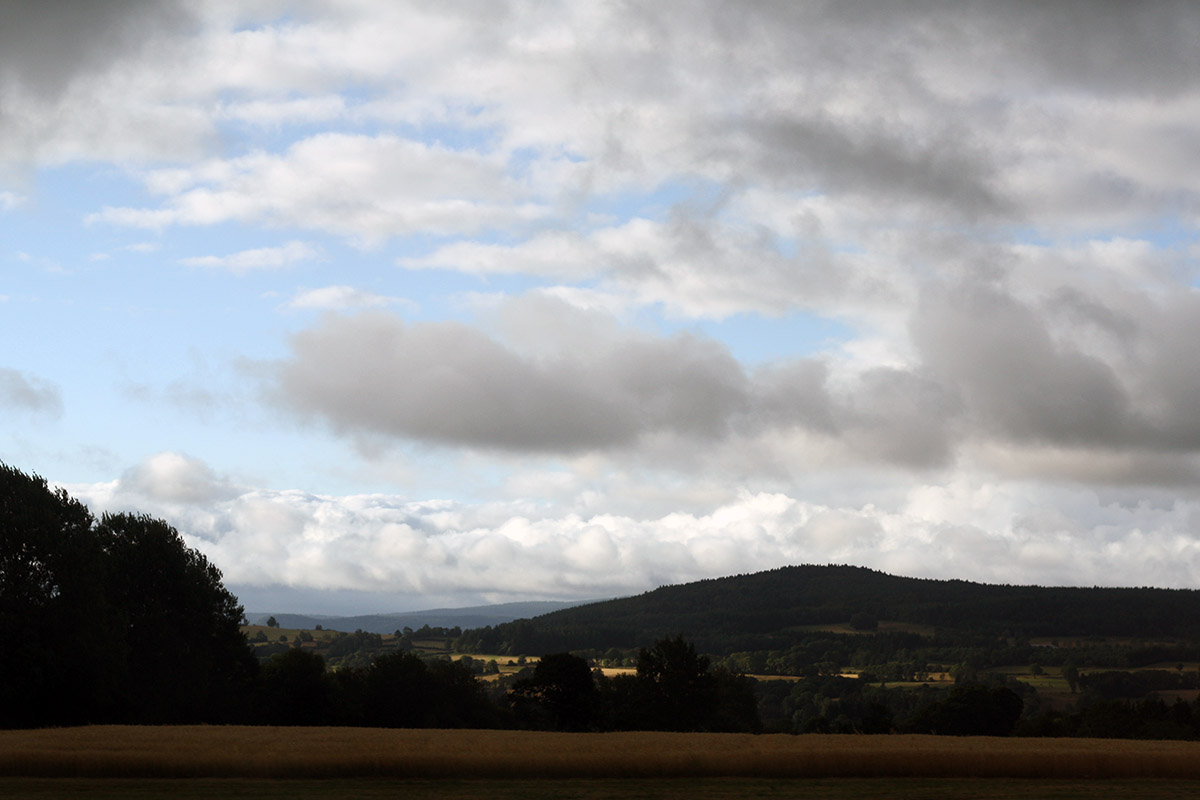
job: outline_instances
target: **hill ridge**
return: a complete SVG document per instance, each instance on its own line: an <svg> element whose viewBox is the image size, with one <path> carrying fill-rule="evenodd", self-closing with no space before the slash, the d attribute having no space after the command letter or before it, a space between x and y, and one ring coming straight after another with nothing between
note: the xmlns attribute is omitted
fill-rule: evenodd
<svg viewBox="0 0 1200 800"><path fill-rule="evenodd" d="M797 628L847 624L853 619L1016 637L1051 636L1156 636L1182 638L1200 634L1200 591L1192 589L1105 587L1061 587L978 583L959 579L909 578L859 566L805 564L659 587L637 595L580 605L470 633L464 640L464 646L509 646L517 652L644 646L663 636L679 634L691 637L707 652L784 648L798 639Z"/></svg>

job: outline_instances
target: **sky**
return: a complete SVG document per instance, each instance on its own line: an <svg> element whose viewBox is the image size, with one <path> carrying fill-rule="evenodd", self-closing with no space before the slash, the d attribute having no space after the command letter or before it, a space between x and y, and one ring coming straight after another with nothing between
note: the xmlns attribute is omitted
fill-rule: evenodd
<svg viewBox="0 0 1200 800"><path fill-rule="evenodd" d="M63 487L97 513L135 511L166 519L215 564L249 610L328 614L386 612L531 599L594 599L793 564L856 564L906 576L1044 585L1200 587L1200 47L1200 7L1188 2L460 2L5 2L0 5L0 460Z"/></svg>

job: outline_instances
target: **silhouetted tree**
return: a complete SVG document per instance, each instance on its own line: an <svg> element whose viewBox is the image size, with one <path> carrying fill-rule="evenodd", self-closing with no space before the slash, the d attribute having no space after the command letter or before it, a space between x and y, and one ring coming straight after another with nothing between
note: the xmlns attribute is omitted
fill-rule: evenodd
<svg viewBox="0 0 1200 800"><path fill-rule="evenodd" d="M1066 661L1062 668L1062 676L1067 681L1071 694L1078 691L1080 680L1080 675L1077 666L1071 661Z"/></svg>
<svg viewBox="0 0 1200 800"><path fill-rule="evenodd" d="M333 721L334 711L331 701L333 694L332 682L328 680L324 661L320 655L299 649L290 649L274 656L262 667L255 695L257 710L255 715L256 721L276 725L327 725Z"/></svg>
<svg viewBox="0 0 1200 800"><path fill-rule="evenodd" d="M714 686L714 694L715 704L708 719L704 725L704 729L712 731L733 732L759 732L763 729L754 688L755 680L744 675L734 673L722 668L715 668L711 673Z"/></svg>
<svg viewBox="0 0 1200 800"><path fill-rule="evenodd" d="M132 722L222 722L238 696L239 688L250 681L257 667L240 627L244 609L223 585L220 571L196 550L188 548L176 530L163 521L143 515L105 515L96 530L107 551L111 586L108 593L126 635L124 643L129 655L123 704Z"/></svg>
<svg viewBox="0 0 1200 800"><path fill-rule="evenodd" d="M542 656L530 677L519 680L513 685L510 696L519 721L527 727L544 728L567 731L581 731L590 729L596 724L597 704L597 692L591 669L583 658L565 652Z"/></svg>
<svg viewBox="0 0 1200 800"><path fill-rule="evenodd" d="M331 674L338 706L334 717L339 723L380 727L439 728L487 727L497 723L496 710L487 702L482 687L467 666L447 660L424 661L414 653L398 652L378 656L365 666L342 667Z"/></svg>
<svg viewBox="0 0 1200 800"><path fill-rule="evenodd" d="M678 636L659 640L652 648L639 651L636 676L618 675L598 682L602 713L602 726L611 729L636 729L694 731L758 731L761 727L753 679L721 668L710 672L708 658L697 653L693 644Z"/></svg>
<svg viewBox="0 0 1200 800"><path fill-rule="evenodd" d="M85 507L61 489L51 491L43 477L27 475L0 462L0 648L0 724L5 727L101 721L111 709L119 688L125 655L121 641L111 642L118 629L109 608L104 552L93 531L94 519Z"/></svg>
<svg viewBox="0 0 1200 800"><path fill-rule="evenodd" d="M644 719L653 730L702 730L716 702L715 684L708 672L709 659L698 654L693 645L679 636L658 641L650 650L642 649L639 654L636 675L646 703Z"/></svg>
<svg viewBox="0 0 1200 800"><path fill-rule="evenodd" d="M6 726L110 722L216 722L230 719L258 665L239 627L244 613L236 598L222 586L220 572L197 552L187 547L175 529L160 520L127 514L107 515L97 524L87 509L61 490L50 490L45 480L0 464L0 644L0 723Z"/></svg>
<svg viewBox="0 0 1200 800"><path fill-rule="evenodd" d="M914 720L913 727L915 731L947 735L973 735L1006 736L1011 734L1023 711L1023 700L1008 687L999 686L990 688L978 683L957 685L942 701L926 707Z"/></svg>

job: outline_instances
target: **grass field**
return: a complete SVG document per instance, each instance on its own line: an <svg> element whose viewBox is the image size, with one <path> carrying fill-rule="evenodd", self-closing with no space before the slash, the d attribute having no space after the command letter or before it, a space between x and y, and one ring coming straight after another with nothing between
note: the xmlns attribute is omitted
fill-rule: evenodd
<svg viewBox="0 0 1200 800"><path fill-rule="evenodd" d="M313 636L314 641L327 642L337 637L338 632L329 630L296 629L288 628L274 628L263 625L247 625L241 627L241 632L251 640L260 632L266 635L269 642L277 642L281 635L287 636L289 642L294 640L302 630L305 630Z"/></svg>

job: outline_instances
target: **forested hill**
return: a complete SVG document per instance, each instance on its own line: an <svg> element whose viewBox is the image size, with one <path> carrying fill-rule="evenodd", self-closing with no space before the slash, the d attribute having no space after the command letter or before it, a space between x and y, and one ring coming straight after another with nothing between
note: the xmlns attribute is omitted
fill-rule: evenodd
<svg viewBox="0 0 1200 800"><path fill-rule="evenodd" d="M1200 633L1200 591L1141 588L1073 588L976 584L964 581L904 578L860 567L810 565L664 587L641 595L580 606L465 634L462 645L490 652L538 652L564 649L640 647L677 632L695 640L706 652L714 653L785 647L801 633L802 626L853 624L867 630L876 622L904 623L958 631L1017 636L1112 636L1194 638Z"/></svg>

